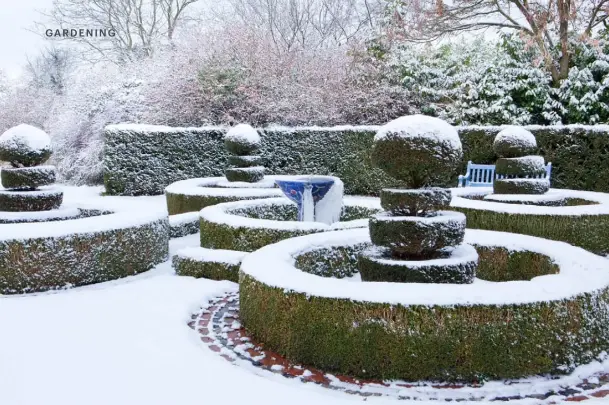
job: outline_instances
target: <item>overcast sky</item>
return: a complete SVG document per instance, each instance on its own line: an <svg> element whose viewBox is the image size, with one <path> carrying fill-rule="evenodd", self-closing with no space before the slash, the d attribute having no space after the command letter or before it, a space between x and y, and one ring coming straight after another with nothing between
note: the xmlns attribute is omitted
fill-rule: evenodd
<svg viewBox="0 0 609 405"><path fill-rule="evenodd" d="M38 50L44 47L47 40L26 29L34 29L33 25L34 21L40 19L37 10L42 10L50 8L52 4L52 0L1 0L2 4L0 7L0 69L4 70L9 76L13 77L19 74L21 67L26 61L26 55L34 56Z"/></svg>

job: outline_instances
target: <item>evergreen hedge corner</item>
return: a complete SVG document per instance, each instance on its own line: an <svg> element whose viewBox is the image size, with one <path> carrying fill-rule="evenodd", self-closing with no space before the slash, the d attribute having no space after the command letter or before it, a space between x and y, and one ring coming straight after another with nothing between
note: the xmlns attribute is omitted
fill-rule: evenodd
<svg viewBox="0 0 609 405"><path fill-rule="evenodd" d="M176 181L191 178L222 176L229 157L224 147L223 138L226 128L215 127L201 128L177 128L130 125L112 125L105 129L104 164L104 181L108 195L161 195L166 186ZM358 127L298 128L273 128L261 129L261 164L265 166L268 174L300 174L335 175L344 181L346 194L377 195L382 188L404 187L401 183L371 166L370 157L372 141L378 127ZM609 125L591 126L526 126L536 137L540 155L553 164L552 187L603 192L609 192L609 165ZM464 174L468 161L483 164L493 164L497 159L491 144L502 127L457 127L463 146L464 158L451 183L456 186L458 174Z"/></svg>

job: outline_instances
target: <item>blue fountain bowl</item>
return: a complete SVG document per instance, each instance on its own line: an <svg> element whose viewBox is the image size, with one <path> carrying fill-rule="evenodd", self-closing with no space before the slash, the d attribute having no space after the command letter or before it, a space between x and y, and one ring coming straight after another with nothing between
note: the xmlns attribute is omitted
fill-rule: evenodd
<svg viewBox="0 0 609 405"><path fill-rule="evenodd" d="M328 177L323 177L303 177L302 179L276 180L276 183L285 195L287 198L300 205L302 202L304 192L307 187L311 187L314 203L316 203L322 199L328 192L334 184L334 180Z"/></svg>

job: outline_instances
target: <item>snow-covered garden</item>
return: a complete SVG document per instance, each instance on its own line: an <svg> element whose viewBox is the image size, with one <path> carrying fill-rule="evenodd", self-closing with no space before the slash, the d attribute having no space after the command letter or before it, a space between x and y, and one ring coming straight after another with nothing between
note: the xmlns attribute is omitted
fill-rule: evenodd
<svg viewBox="0 0 609 405"><path fill-rule="evenodd" d="M44 49L30 50L19 74L2 71L7 63L0 59L0 405L133 404L298 404L494 402L550 405L575 401L606 403L609 393L609 0L498 0L212 0L51 0L28 30L46 37ZM20 8L26 0L1 7L0 18Z"/></svg>
<svg viewBox="0 0 609 405"><path fill-rule="evenodd" d="M368 150L370 170L392 185L369 195L344 195L360 178L342 179L325 172L278 174L262 152L278 135L245 126L190 129L224 145L210 169L225 176L184 179L167 185L164 195L112 196L103 187L55 185L55 168L46 164L54 149L47 133L29 125L15 126L0 136L0 158L9 164L1 169L0 212L0 343L3 400L10 404L124 403L129 404L195 404L203 401L235 403L336 403L358 401L513 401L519 403L554 403L574 400L601 401L609 391L609 233L609 194L553 188L544 156L540 156L536 136L522 127L500 127L496 136L487 134L497 159L490 187L454 187L464 159L461 135L455 127L435 117L404 116L378 128L332 128L341 135L376 131ZM157 130L181 145L192 135L169 128L129 126L107 128L119 138L137 131L139 142L128 146L108 137L108 157L114 163L137 147L149 152ZM171 171L185 161L170 152L157 166ZM122 167L121 176L138 178L143 168ZM346 152L335 148L334 157L339 161ZM155 174L146 174L139 184L144 185Z"/></svg>

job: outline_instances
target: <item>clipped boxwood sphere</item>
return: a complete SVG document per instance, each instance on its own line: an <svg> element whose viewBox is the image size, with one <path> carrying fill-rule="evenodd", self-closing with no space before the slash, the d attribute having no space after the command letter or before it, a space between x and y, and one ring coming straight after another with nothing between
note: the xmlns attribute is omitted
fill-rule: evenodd
<svg viewBox="0 0 609 405"><path fill-rule="evenodd" d="M0 172L0 182L4 188L14 190L31 190L39 187L53 184L56 179L56 171L54 166L39 166L37 167L11 168L3 168Z"/></svg>
<svg viewBox="0 0 609 405"><path fill-rule="evenodd" d="M414 258L431 256L439 250L447 247L460 245L463 241L465 232L466 218L464 214L448 211L438 211L435 216L421 217L393 217L383 213L372 216L369 222L370 238L374 245L390 248L394 256L400 258Z"/></svg>
<svg viewBox="0 0 609 405"><path fill-rule="evenodd" d="M262 161L261 156L257 155L251 156L228 156L228 162L231 166L238 167L251 167L260 166Z"/></svg>
<svg viewBox="0 0 609 405"><path fill-rule="evenodd" d="M265 168L260 166L255 167L239 168L229 168L225 170L225 174L226 178L229 182L245 182L252 183L257 182L263 179L265 172Z"/></svg>
<svg viewBox="0 0 609 405"><path fill-rule="evenodd" d="M381 191L380 198L382 208L394 215L411 216L421 215L423 216L427 213L446 209L450 206L451 198L451 193L450 189L436 188L430 188L426 189L411 190L393 189L384 189Z"/></svg>
<svg viewBox="0 0 609 405"><path fill-rule="evenodd" d="M521 127L515 126L511 126L504 129L497 134L493 143L493 150L499 157L510 158L521 157L533 154L537 151L537 145L535 137L532 133Z"/></svg>
<svg viewBox="0 0 609 405"><path fill-rule="evenodd" d="M28 167L39 165L48 160L52 153L51 146L51 140L47 133L40 129L26 124L21 124L17 126L9 129L0 136L0 161L3 161Z"/></svg>
<svg viewBox="0 0 609 405"><path fill-rule="evenodd" d="M475 248L469 245L464 244L453 248L449 248L442 252L440 257L431 261L419 261L397 260L392 258L390 249L374 246L363 251L359 257L358 266L362 281L386 282L421 283L441 283L468 284L474 282L478 260L478 255Z"/></svg>
<svg viewBox="0 0 609 405"><path fill-rule="evenodd" d="M252 126L245 124L239 124L228 131L225 136L224 139L226 149L231 153L240 156L249 155L255 152L259 149L261 141L258 133Z"/></svg>
<svg viewBox="0 0 609 405"><path fill-rule="evenodd" d="M535 195L544 194L549 191L550 185L549 181L546 179L499 179L494 181L493 190L494 194L531 194Z"/></svg>
<svg viewBox="0 0 609 405"><path fill-rule="evenodd" d="M449 186L457 168L463 157L462 145L456 129L446 122L437 118L420 115L412 115L399 118L390 122L382 127L375 136L371 157L373 164L391 176L406 183L407 188L418 188L434 185Z"/></svg>
<svg viewBox="0 0 609 405"><path fill-rule="evenodd" d="M517 177L534 176L543 175L546 171L545 162L543 156L524 156L526 157L514 158L499 158L496 162L496 174L513 177L513 176Z"/></svg>

